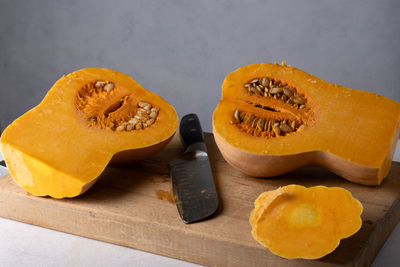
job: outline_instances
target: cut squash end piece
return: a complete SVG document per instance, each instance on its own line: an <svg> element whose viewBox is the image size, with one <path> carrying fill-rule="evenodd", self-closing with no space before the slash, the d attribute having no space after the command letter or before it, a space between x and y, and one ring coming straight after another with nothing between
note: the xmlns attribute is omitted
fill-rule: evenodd
<svg viewBox="0 0 400 267"><path fill-rule="evenodd" d="M362 224L361 215L363 208L360 202L352 196L350 192L342 188L336 187L332 187L318 186L307 188L297 185L289 185L275 190L262 193L255 201L255 207L251 214L249 220L252 227L252 234L255 240L267 248L273 253L284 258L291 259L297 258L310 259L318 259L334 251L339 244L341 239L346 238L354 234L360 229Z"/></svg>

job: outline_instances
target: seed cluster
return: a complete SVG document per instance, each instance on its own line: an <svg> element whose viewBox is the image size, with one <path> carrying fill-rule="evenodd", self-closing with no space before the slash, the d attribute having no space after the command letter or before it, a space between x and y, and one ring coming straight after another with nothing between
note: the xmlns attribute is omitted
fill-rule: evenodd
<svg viewBox="0 0 400 267"><path fill-rule="evenodd" d="M103 88L104 91L109 92L114 89L115 85L113 83L109 82L108 83L104 81L97 81L95 84L95 88Z"/></svg>
<svg viewBox="0 0 400 267"><path fill-rule="evenodd" d="M121 122L121 124L117 125L115 129L117 131L127 131L138 130L146 128L152 125L155 121L158 115L159 110L160 109L156 107L152 107L152 105L146 102L139 102L138 104L138 108L136 113L131 119L127 121Z"/></svg>
<svg viewBox="0 0 400 267"><path fill-rule="evenodd" d="M232 121L233 124L237 124L240 129L244 130L248 133L259 136L275 137L280 136L284 136L294 132L302 130L305 128L304 124L300 121L288 120L286 119L282 120L278 120L262 118L258 117L253 114L239 111L240 110L235 110Z"/></svg>
<svg viewBox="0 0 400 267"><path fill-rule="evenodd" d="M256 95L264 97L271 97L275 99L280 99L286 103L291 105L299 109L304 109L306 106L306 101L303 95L298 94L296 88L289 88L287 84L283 84L282 82L271 79L267 77L261 78L255 78L250 82L243 85L247 90L250 95Z"/></svg>
<svg viewBox="0 0 400 267"><path fill-rule="evenodd" d="M127 91L125 94L121 92L122 89L117 87L113 82L98 80L97 81L91 82L82 87L80 91L78 92L76 100L76 108L79 110L89 127L98 127L102 129L107 129L113 131L130 131L143 129L149 127L155 123L159 113L159 107L154 107L149 103L142 101L138 102L136 107L136 102ZM124 95L118 99L115 98L116 95ZM108 107L105 111L104 107Z"/></svg>

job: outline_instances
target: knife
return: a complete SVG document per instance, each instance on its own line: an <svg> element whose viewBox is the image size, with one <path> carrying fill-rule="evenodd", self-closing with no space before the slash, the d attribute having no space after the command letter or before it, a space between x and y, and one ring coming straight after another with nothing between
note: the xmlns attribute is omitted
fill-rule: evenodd
<svg viewBox="0 0 400 267"><path fill-rule="evenodd" d="M192 223L206 218L214 213L218 206L218 198L211 169L203 134L199 119L196 114L187 114L181 120L179 130L182 142L185 148L184 152L179 159L174 160L169 163L170 176L172 181L173 195L181 218L184 223Z"/></svg>
<svg viewBox="0 0 400 267"><path fill-rule="evenodd" d="M8 175L8 171L5 164L4 160L2 161L0 161L0 178L6 175L7 173Z"/></svg>

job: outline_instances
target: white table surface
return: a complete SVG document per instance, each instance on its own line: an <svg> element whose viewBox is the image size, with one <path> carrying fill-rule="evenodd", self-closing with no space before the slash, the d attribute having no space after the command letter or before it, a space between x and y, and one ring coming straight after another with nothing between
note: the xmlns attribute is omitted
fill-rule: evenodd
<svg viewBox="0 0 400 267"><path fill-rule="evenodd" d="M0 267L37 266L55 266L59 267L68 266L74 267L103 266L168 266L179 267L200 266L195 264L116 245L64 233L6 219L0 218ZM398 224L389 237L381 250L377 256L372 266L400 266L400 224ZM400 146L398 144L394 158L395 161L400 161ZM1 152L0 154L0 160L2 160Z"/></svg>

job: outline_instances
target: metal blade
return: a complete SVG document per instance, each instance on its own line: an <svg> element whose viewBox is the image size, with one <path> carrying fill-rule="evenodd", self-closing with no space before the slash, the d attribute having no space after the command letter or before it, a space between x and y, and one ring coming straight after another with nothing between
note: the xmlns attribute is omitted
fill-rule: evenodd
<svg viewBox="0 0 400 267"><path fill-rule="evenodd" d="M6 175L7 173L8 175L8 171L7 169L4 161L0 161L0 178Z"/></svg>
<svg viewBox="0 0 400 267"><path fill-rule="evenodd" d="M184 223L191 223L205 218L213 214L216 210L218 206L218 198L214 183L213 177L207 153L202 151L198 151L195 153L190 153L191 155L184 154L181 158L170 162L169 165L173 188L173 192L178 211Z"/></svg>

